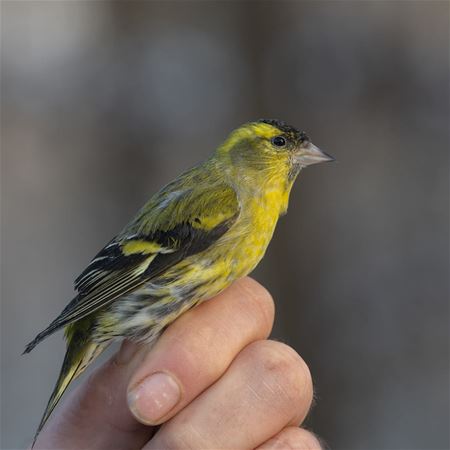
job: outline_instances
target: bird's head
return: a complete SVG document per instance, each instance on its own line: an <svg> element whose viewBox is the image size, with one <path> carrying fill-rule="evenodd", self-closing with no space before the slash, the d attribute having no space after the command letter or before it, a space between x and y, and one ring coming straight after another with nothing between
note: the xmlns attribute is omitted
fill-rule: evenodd
<svg viewBox="0 0 450 450"><path fill-rule="evenodd" d="M291 179L295 178L302 168L314 164L334 160L334 158L322 151L312 143L309 137L304 133L282 121L271 119L263 119L247 123L234 130L218 150L217 157L230 163L232 167L244 169L247 173L264 172L271 172L286 176Z"/></svg>

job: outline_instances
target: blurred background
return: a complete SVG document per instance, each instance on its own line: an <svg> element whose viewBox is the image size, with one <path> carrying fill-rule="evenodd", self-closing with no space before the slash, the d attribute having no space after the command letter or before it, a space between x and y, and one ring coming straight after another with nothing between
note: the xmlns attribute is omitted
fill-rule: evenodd
<svg viewBox="0 0 450 450"><path fill-rule="evenodd" d="M180 172L206 158L237 124L262 117L280 118L307 131L317 145L337 157L339 163L313 167L303 172L292 193L289 214L281 220L267 255L254 276L272 292L278 307L273 337L293 345L311 367L318 401L306 424L334 449L449 449L449 3L445 1L368 1L212 2L1 1L1 198L2 202L1 369L2 449L24 449L29 444L55 381L65 350L60 332L27 356L20 356L25 344L54 318L73 295L72 282L96 252L117 233L147 198Z"/></svg>

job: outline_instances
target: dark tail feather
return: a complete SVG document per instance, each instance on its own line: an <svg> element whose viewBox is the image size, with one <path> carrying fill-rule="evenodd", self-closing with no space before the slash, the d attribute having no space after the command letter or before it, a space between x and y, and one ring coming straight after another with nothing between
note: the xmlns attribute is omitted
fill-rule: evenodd
<svg viewBox="0 0 450 450"><path fill-rule="evenodd" d="M37 344L56 331L61 327L57 326L52 326L52 323L51 325L41 332L29 343L27 345L24 350L22 354L25 354L31 352Z"/></svg>
<svg viewBox="0 0 450 450"><path fill-rule="evenodd" d="M72 381L77 378L94 359L105 349L105 345L92 342L86 334L82 331L75 331L69 338L67 351L63 363L59 377L47 405L39 425L35 434L31 448L33 448L37 437L67 388Z"/></svg>
<svg viewBox="0 0 450 450"><path fill-rule="evenodd" d="M73 322L73 319L68 319L65 313L73 308L73 305L79 301L79 296L76 296L64 309L58 317L51 322L49 326L37 335L31 342L27 344L23 353L24 354L31 352L37 344L38 344L47 337L72 322ZM78 320L82 318L79 316Z"/></svg>

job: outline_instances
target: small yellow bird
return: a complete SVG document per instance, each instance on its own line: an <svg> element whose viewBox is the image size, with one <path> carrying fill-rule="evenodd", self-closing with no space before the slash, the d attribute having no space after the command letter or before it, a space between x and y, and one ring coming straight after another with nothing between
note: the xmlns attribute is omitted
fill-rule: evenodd
<svg viewBox="0 0 450 450"><path fill-rule="evenodd" d="M64 309L59 316L26 347L25 353L29 352L45 337L64 327L67 344L67 350L60 374L36 433L35 439L70 383L114 340L124 338L148 344L154 342L164 329L181 314L203 301L213 297L230 285L233 281L250 273L262 258L271 239L279 217L287 212L289 195L294 182L301 169L309 165L334 159L312 144L307 135L281 121L263 119L245 124L235 130L206 162L187 171L154 195L129 224L102 249L75 281L76 296Z"/></svg>

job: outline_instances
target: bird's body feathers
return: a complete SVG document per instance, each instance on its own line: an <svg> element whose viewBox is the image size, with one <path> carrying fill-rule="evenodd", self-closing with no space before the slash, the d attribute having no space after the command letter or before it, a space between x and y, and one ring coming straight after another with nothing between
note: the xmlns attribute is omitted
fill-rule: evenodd
<svg viewBox="0 0 450 450"><path fill-rule="evenodd" d="M261 121L247 124L235 130L213 156L201 165L189 170L152 197L131 222L101 250L75 281L77 294L56 319L27 346L26 352L31 351L37 343L58 329L65 327L68 348L59 379L40 424L39 432L67 386L113 339L124 338L149 343L155 340L163 330L181 314L201 302L216 295L237 279L250 273L262 258L271 239L279 216L286 212L290 190L302 165L294 157L312 145L306 136L281 122ZM278 146L280 137L286 142L281 151Z"/></svg>

